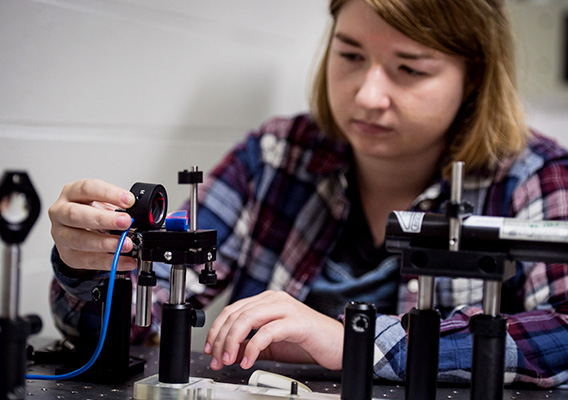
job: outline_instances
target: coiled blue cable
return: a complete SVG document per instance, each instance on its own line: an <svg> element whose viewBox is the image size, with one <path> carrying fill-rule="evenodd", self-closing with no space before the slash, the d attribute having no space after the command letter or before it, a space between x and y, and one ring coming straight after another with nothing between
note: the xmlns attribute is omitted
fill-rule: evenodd
<svg viewBox="0 0 568 400"><path fill-rule="evenodd" d="M63 380L72 378L87 371L95 362L99 356L102 350L106 336L109 320L116 273L119 258L127 234L129 229L126 229L121 235L119 241L113 260L109 278L109 282L101 332L97 346L93 355L87 363L75 371L59 375L25 375L26 379L33 380Z"/></svg>

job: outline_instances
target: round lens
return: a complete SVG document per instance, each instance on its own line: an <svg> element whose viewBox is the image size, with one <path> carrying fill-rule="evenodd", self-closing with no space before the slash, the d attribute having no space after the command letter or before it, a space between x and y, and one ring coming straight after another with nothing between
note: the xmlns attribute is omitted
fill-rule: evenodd
<svg viewBox="0 0 568 400"><path fill-rule="evenodd" d="M152 200L151 204L150 213L149 218L150 216L150 225L161 225L165 214L165 199L162 193L158 192Z"/></svg>
<svg viewBox="0 0 568 400"><path fill-rule="evenodd" d="M15 192L4 197L0 200L0 213L2 217L9 223L14 224L20 224L24 222L29 216L29 209L28 200L24 193Z"/></svg>
<svg viewBox="0 0 568 400"><path fill-rule="evenodd" d="M165 188L161 185L137 182L132 186L131 191L135 196L136 200L135 204L130 209L126 210L134 220L133 227L144 230L160 229L164 223L167 212L167 194Z"/></svg>

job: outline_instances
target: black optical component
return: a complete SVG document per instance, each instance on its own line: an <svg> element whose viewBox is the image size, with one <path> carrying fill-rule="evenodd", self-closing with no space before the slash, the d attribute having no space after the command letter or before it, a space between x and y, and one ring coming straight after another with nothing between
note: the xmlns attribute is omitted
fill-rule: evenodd
<svg viewBox="0 0 568 400"><path fill-rule="evenodd" d="M345 307L344 339L341 384L341 400L372 400L373 377L374 345L375 332L376 308L372 303L362 302L349 302Z"/></svg>
<svg viewBox="0 0 568 400"><path fill-rule="evenodd" d="M125 211L134 219L132 227L142 230L147 230L160 229L164 223L167 213L167 193L164 187L159 184L139 183L135 183L130 190L135 196L136 200L134 206Z"/></svg>
<svg viewBox="0 0 568 400"><path fill-rule="evenodd" d="M0 185L0 238L5 242L11 244L19 244L24 241L39 216L41 207L39 197L32 184L26 172L20 171L8 171L3 175Z"/></svg>

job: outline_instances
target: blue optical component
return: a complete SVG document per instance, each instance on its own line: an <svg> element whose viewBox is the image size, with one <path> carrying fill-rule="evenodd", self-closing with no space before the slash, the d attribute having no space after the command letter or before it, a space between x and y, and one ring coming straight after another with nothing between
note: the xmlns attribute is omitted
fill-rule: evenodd
<svg viewBox="0 0 568 400"><path fill-rule="evenodd" d="M180 211L172 212L167 215L165 222L165 227L166 231L187 231L189 226L189 221L188 214L187 210L182 210Z"/></svg>

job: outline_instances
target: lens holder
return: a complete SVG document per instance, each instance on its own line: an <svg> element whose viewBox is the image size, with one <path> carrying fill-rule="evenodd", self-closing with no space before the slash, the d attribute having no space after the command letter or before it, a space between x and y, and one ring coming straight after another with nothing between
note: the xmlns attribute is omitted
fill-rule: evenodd
<svg viewBox="0 0 568 400"><path fill-rule="evenodd" d="M164 223L167 213L167 193L165 187L159 184L143 183L138 182L133 185L130 190L135 195L136 201L134 205L125 211L134 219L132 227L142 230L147 230L160 229Z"/></svg>

